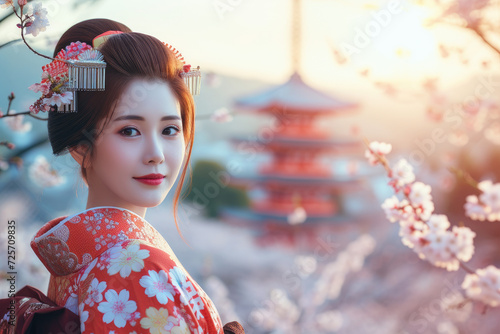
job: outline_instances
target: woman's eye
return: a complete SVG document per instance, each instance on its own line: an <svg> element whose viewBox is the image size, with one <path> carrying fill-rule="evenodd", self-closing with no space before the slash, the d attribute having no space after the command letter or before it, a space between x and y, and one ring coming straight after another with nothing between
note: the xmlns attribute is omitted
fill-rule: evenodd
<svg viewBox="0 0 500 334"><path fill-rule="evenodd" d="M170 131L170 134L174 135L179 132L181 131L176 127L175 126L171 126L166 128L165 127L164 132L169 130L174 129L172 130L177 132L176 133L172 133L172 131Z"/></svg>
<svg viewBox="0 0 500 334"><path fill-rule="evenodd" d="M120 133L126 136L132 136L132 134L134 131L138 132L138 130L134 128L125 128L121 130Z"/></svg>

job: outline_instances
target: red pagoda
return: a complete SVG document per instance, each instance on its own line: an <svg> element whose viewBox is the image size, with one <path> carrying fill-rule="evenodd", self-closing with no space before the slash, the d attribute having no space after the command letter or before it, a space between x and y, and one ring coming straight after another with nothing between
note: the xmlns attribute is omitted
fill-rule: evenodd
<svg viewBox="0 0 500 334"><path fill-rule="evenodd" d="M321 161L323 157L334 156L343 158L352 153L359 154L362 150L362 142L358 139L332 137L332 131L319 126L322 117L353 112L357 108L356 104L339 100L309 86L303 81L298 73L298 32L294 24L293 74L286 83L236 101L237 110L262 114L273 117L273 126L261 129L262 139L251 139L233 136L232 142L237 145L243 141L247 142L252 141L251 146L260 148L262 153L268 153L269 162L259 166L252 176L231 175L231 185L252 190L258 189L265 195L258 199L253 198L249 209L224 208L221 212L222 219L231 223L241 224L261 227L264 232L260 240L264 243L270 242L275 243L276 238L285 239L287 243L295 244L296 235L309 235L311 240L324 228L330 229L334 224L338 230L345 223L352 222L353 218L344 215L341 205L336 199L342 194L354 189L359 189L360 179L353 173L335 176L335 168ZM298 16L298 0L293 15Z"/></svg>

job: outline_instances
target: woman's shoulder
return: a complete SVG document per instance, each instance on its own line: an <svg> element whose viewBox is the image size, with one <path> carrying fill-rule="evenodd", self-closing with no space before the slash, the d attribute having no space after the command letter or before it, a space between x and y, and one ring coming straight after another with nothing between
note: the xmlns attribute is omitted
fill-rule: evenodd
<svg viewBox="0 0 500 334"><path fill-rule="evenodd" d="M222 327L220 319L214 305L205 293L171 254L143 240L126 240L116 244L105 252L85 269L80 281L79 311L82 321L92 313L92 318L101 319L106 325L106 329L119 328L123 326L138 327L143 329L150 328L160 319L170 319L172 325L180 326L184 324L192 330L205 329L198 332L219 333ZM114 310L116 305L126 305L127 311L118 315Z"/></svg>

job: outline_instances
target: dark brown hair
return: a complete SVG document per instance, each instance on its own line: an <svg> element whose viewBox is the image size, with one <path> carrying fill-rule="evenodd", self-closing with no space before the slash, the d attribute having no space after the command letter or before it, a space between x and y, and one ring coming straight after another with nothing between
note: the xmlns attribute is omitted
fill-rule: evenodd
<svg viewBox="0 0 500 334"><path fill-rule="evenodd" d="M174 198L174 217L177 228L177 206L185 177L186 169L189 164L193 145L195 108L193 98L179 74L182 70L182 64L176 57L173 52L160 41L152 36L133 32L123 24L108 19L93 19L78 23L67 30L60 39L54 51L54 56L72 42L80 41L92 45L92 40L98 35L110 30L121 31L125 33L112 35L99 49L103 55L107 64L105 77L106 83L105 91L78 91L77 113L67 113L49 112L48 123L48 130L49 138L54 154L59 155L65 153L70 149L82 145L87 148L84 160L88 157L92 158L96 142L105 125L111 118L117 101L124 91L133 80L140 78L150 80L160 80L168 84L179 103L183 128L183 134L186 145L186 154L185 165L181 174ZM86 171L82 162L81 171L82 176L86 182ZM104 120L104 126L98 129L100 122Z"/></svg>

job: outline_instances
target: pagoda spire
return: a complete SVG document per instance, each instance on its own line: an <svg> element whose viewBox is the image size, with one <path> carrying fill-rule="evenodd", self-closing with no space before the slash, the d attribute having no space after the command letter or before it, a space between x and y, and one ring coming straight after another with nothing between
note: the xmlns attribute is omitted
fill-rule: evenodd
<svg viewBox="0 0 500 334"><path fill-rule="evenodd" d="M300 68L301 42L301 0L293 0L292 13L292 22L291 29L292 27L291 42L292 67L293 74L300 72Z"/></svg>

